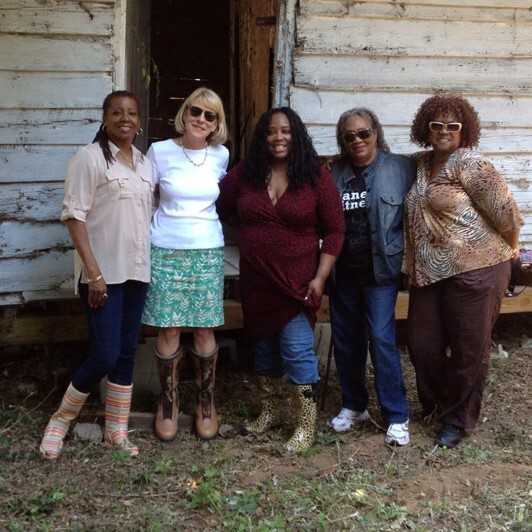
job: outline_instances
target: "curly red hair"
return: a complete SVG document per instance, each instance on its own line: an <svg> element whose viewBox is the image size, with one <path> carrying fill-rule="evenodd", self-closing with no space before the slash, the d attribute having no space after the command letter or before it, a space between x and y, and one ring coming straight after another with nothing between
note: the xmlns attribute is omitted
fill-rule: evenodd
<svg viewBox="0 0 532 532"><path fill-rule="evenodd" d="M462 125L460 147L471 148L478 145L480 137L480 121L477 113L471 104L463 97L457 94L439 94L426 99L421 105L417 111L414 120L412 124L410 137L413 142L423 147L429 147L429 122L434 120L439 115L452 114Z"/></svg>

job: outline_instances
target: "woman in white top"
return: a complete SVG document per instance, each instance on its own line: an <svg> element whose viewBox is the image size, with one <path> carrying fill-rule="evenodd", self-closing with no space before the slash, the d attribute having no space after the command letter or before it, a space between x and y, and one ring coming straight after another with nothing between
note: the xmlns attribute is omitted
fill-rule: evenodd
<svg viewBox="0 0 532 532"><path fill-rule="evenodd" d="M46 459L54 459L59 456L69 424L78 414L92 388L102 377L107 376L105 415L105 443L126 451L133 456L138 454L138 448L130 443L127 437L129 410L131 400L134 359L147 287L150 280L150 254L149 231L152 208L152 164L132 144L140 129L139 102L135 95L127 91L114 91L106 97L103 104L103 122L93 143L80 149L70 162L65 182L65 192L61 219L67 226L75 247L76 269L75 284L87 313L90 349L88 357L76 371L59 407L48 423L39 450Z"/></svg>
<svg viewBox="0 0 532 532"><path fill-rule="evenodd" d="M215 207L219 191L218 183L226 173L229 156L228 151L222 144L227 140L227 129L223 105L218 95L210 89L198 88L185 100L175 118L176 138L152 144L147 154L154 166L154 181L159 188L160 202L151 223L151 242L152 278L143 315L143 323L160 328L155 351L159 367L162 392L155 419L155 434L163 441L173 440L177 434L178 399L178 365L184 353L179 334L183 328L191 328L193 332L193 355L198 393L195 421L197 434L203 439L214 438L218 432L218 420L214 403L214 389L217 348L213 328L224 323L223 304L224 243L222 229Z"/></svg>

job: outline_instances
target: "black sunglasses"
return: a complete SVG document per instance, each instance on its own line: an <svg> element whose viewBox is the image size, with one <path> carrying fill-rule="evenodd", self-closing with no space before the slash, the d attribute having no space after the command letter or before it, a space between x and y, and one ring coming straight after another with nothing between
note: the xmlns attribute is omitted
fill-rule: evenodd
<svg viewBox="0 0 532 532"><path fill-rule="evenodd" d="M362 140L366 140L372 136L373 132L373 128L363 128L352 132L347 132L343 135L343 139L346 144L349 144L353 142L358 138Z"/></svg>
<svg viewBox="0 0 532 532"><path fill-rule="evenodd" d="M205 110L199 107L195 106L190 106L189 109L191 116L195 117L199 117L203 114L206 121L211 123L215 121L217 118L217 113L211 111Z"/></svg>

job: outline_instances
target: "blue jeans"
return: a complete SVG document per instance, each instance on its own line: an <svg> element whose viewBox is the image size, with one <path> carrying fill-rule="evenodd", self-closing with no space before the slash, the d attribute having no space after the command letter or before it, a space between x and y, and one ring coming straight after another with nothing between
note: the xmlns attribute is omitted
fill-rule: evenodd
<svg viewBox="0 0 532 532"><path fill-rule="evenodd" d="M319 382L318 359L314 350L314 332L305 314L300 313L285 325L281 331L272 337L260 339L256 343L254 348L255 358L255 369L258 374L279 377L286 375L292 384L313 384Z"/></svg>
<svg viewBox="0 0 532 532"><path fill-rule="evenodd" d="M88 288L86 284L79 284L80 298L86 310L89 332L89 355L75 373L72 380L74 387L81 392L88 393L94 384L107 375L111 382L121 385L130 385L132 381L135 355L141 323L141 318L148 285L149 284L137 281L126 281L125 283L107 285L108 299L102 307L95 309L88 308Z"/></svg>
<svg viewBox="0 0 532 532"><path fill-rule="evenodd" d="M395 309L398 289L396 285L376 286L359 286L351 276L343 272L338 272L331 295L331 320L335 359L338 376L342 390L343 406L352 410L364 411L368 404L368 395L366 383L366 367L368 342L375 374L375 384L377 396L384 419L389 423L400 423L408 420L408 406L401 368L400 354L396 346Z"/></svg>

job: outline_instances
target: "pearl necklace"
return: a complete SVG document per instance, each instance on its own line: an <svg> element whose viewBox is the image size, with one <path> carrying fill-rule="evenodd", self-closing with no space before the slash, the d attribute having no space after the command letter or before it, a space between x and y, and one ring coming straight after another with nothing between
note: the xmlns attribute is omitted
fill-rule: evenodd
<svg viewBox="0 0 532 532"><path fill-rule="evenodd" d="M182 149L186 159L192 164L196 167L201 167L206 161L208 150L208 144L205 148L204 156L202 161L198 163L193 160L187 153L185 147L181 144Z"/></svg>

